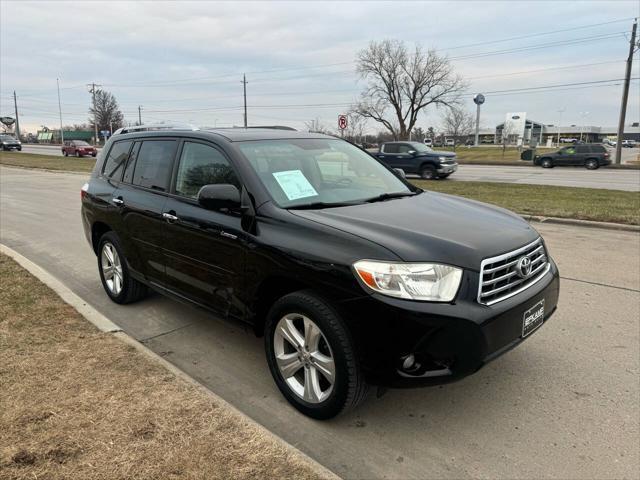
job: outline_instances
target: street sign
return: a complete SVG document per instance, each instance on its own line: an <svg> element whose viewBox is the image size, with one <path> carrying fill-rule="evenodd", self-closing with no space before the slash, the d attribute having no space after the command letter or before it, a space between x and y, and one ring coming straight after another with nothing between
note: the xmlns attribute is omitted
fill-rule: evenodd
<svg viewBox="0 0 640 480"><path fill-rule="evenodd" d="M109 137L111 134L112 133L108 130L103 130L101 131L100 132L101 136L103 136L105 138Z"/></svg>
<svg viewBox="0 0 640 480"><path fill-rule="evenodd" d="M338 127L342 130L346 129L348 125L347 115L339 115L338 118Z"/></svg>

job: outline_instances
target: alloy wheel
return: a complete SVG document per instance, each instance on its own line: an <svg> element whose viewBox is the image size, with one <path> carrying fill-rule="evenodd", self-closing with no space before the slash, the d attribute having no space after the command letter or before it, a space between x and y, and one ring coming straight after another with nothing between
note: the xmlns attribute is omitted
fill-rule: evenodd
<svg viewBox="0 0 640 480"><path fill-rule="evenodd" d="M122 290L124 282L123 281L123 271L121 262L118 254L114 246L109 242L105 242L102 248L101 257L101 267L103 272L105 283L110 292L115 296L118 296Z"/></svg>
<svg viewBox="0 0 640 480"><path fill-rule="evenodd" d="M279 321L274 332L273 343L276 363L283 378L291 391L308 403L317 404L321 403L329 397L335 383L336 369L334 357L330 347L322 331L311 319L301 314L293 313L283 316Z"/></svg>

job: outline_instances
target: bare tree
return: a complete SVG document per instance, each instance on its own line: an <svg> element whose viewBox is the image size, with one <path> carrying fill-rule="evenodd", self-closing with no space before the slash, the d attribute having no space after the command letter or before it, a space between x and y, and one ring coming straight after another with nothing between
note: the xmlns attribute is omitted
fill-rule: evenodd
<svg viewBox="0 0 640 480"><path fill-rule="evenodd" d="M513 123L509 122L505 122L502 127L500 140L502 147L502 158L504 159L505 154L507 145L511 143L511 138L515 133L515 129Z"/></svg>
<svg viewBox="0 0 640 480"><path fill-rule="evenodd" d="M359 114L380 123L398 139L407 139L416 122L419 112L430 105L455 105L461 92L467 87L460 76L455 74L448 58L437 54L434 50L425 51L419 44L410 52L402 41L394 40L384 40L380 42L371 42L367 48L359 52L357 59L357 71L361 78L368 81L368 86L362 94L357 109Z"/></svg>
<svg viewBox="0 0 640 480"><path fill-rule="evenodd" d="M98 127L98 131L105 130L116 130L124 125L124 119L114 95L107 91L103 90L96 90L95 97L95 110L93 106L88 110L92 117L88 120L92 129L94 125L94 117Z"/></svg>
<svg viewBox="0 0 640 480"><path fill-rule="evenodd" d="M315 119L307 122L305 122L305 127L306 126L309 132L333 135L333 132L325 125L319 120Z"/></svg>
<svg viewBox="0 0 640 480"><path fill-rule="evenodd" d="M447 109L443 118L443 123L442 127L446 135L454 138L454 150L455 152L456 145L461 139L467 136L472 132L474 125L473 115L460 108L455 107L451 107Z"/></svg>

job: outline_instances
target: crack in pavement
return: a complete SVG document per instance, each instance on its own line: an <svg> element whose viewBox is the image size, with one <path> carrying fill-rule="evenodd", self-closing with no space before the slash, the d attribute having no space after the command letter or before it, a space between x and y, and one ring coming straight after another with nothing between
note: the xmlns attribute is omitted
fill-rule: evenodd
<svg viewBox="0 0 640 480"><path fill-rule="evenodd" d="M596 282L567 277L559 276L563 280L575 281L577 282L584 283L592 285L606 287L616 289L633 292L640 293L639 289L624 287Z"/></svg>
<svg viewBox="0 0 640 480"><path fill-rule="evenodd" d="M153 339L166 335L170 334L177 331L188 327L193 325L195 323L189 323L189 324L181 326L176 328L153 336L138 340L138 342L142 343L143 344Z"/></svg>

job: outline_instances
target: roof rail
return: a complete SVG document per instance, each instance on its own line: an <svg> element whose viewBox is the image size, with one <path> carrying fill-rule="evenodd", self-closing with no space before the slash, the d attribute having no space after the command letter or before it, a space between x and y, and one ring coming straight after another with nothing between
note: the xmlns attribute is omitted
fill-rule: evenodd
<svg viewBox="0 0 640 480"><path fill-rule="evenodd" d="M194 125L183 123L185 124L173 123L158 123L156 124L146 124L134 126L123 127L115 131L113 135L123 134L138 131L168 130L186 130L195 131L200 129Z"/></svg>
<svg viewBox="0 0 640 480"><path fill-rule="evenodd" d="M208 126L204 127L201 127L201 129L214 130L229 130L234 129L232 130L247 129L273 129L278 130L297 131L295 128L287 126L275 125L266 125L264 126L249 126L245 127L243 126L221 127L212 127Z"/></svg>

